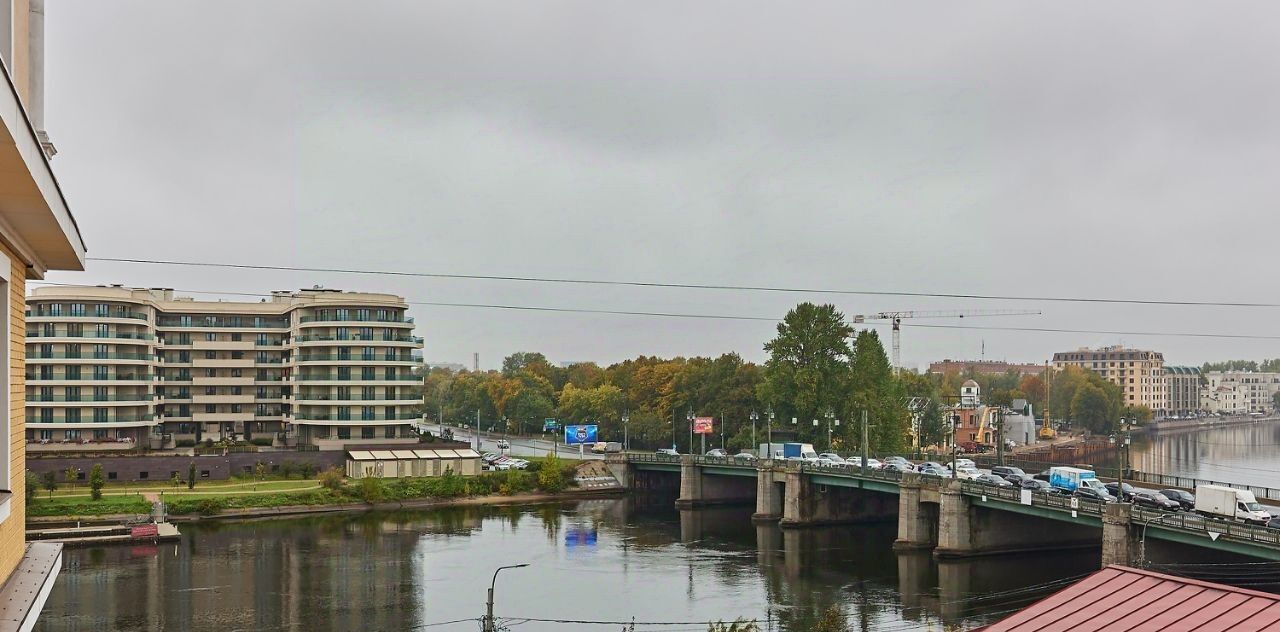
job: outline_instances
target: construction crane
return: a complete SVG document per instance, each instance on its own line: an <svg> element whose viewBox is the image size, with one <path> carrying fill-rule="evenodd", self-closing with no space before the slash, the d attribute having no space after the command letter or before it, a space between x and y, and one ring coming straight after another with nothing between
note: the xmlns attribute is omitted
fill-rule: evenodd
<svg viewBox="0 0 1280 632"><path fill-rule="evenodd" d="M938 311L895 311L853 316L852 321L856 324L872 321L888 321L892 323L892 363L895 371L901 369L900 355L901 343L901 333L900 328L902 319L931 318L957 318L999 316L1041 315L1040 310L940 310Z"/></svg>
<svg viewBox="0 0 1280 632"><path fill-rule="evenodd" d="M1052 428L1050 414L1050 403L1052 372L1049 362L1046 362L1044 374L1045 378L1045 392L1044 420L1042 426L1038 432L1038 438L1042 440L1052 440L1056 438L1056 431Z"/></svg>

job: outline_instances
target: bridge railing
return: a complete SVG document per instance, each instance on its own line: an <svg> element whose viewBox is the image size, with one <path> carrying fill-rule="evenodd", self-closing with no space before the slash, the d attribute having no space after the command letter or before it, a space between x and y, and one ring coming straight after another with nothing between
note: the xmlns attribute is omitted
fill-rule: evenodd
<svg viewBox="0 0 1280 632"><path fill-rule="evenodd" d="M636 463L655 463L680 464L681 460L680 456L667 455L661 454L628 454L626 458L628 461Z"/></svg>
<svg viewBox="0 0 1280 632"><path fill-rule="evenodd" d="M1075 498L1076 506L1072 507L1072 497L1031 492L1030 497L1032 506L1044 507L1068 512L1074 509L1079 513L1100 516L1104 510L1104 503L1084 498ZM1022 503L1022 490L1018 488L993 486L971 481L962 481L961 489L964 494L971 495L993 497L1017 503Z"/></svg>
<svg viewBox="0 0 1280 632"><path fill-rule="evenodd" d="M817 465L803 462L800 466L801 472L880 480L897 483L901 480L902 474L898 472L887 471L868 468L865 472L859 466Z"/></svg>
<svg viewBox="0 0 1280 632"><path fill-rule="evenodd" d="M1170 528L1204 534L1206 538L1211 531L1233 540L1276 546L1280 546L1280 529L1210 518L1191 512L1170 512L1135 506L1132 513L1135 523L1148 527L1157 527Z"/></svg>
<svg viewBox="0 0 1280 632"><path fill-rule="evenodd" d="M693 456L694 463L701 465L708 465L738 467L755 469L758 465L758 461L754 460L738 459L731 457Z"/></svg>

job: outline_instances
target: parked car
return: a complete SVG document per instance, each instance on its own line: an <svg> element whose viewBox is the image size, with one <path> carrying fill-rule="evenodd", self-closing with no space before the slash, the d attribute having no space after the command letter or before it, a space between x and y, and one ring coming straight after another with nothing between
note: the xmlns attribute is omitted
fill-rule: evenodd
<svg viewBox="0 0 1280 632"><path fill-rule="evenodd" d="M983 474L975 467L961 465L956 467L956 477L960 479L969 480L975 480Z"/></svg>
<svg viewBox="0 0 1280 632"><path fill-rule="evenodd" d="M733 460L753 463L758 461L758 457L754 454L748 451L743 451L738 453L733 456Z"/></svg>
<svg viewBox="0 0 1280 632"><path fill-rule="evenodd" d="M976 464L973 460L966 458L954 458L954 463L957 468L964 467L976 468Z"/></svg>
<svg viewBox="0 0 1280 632"><path fill-rule="evenodd" d="M1165 496L1161 493L1153 490L1139 488L1135 490L1132 496L1134 504L1144 506L1171 511L1181 510L1182 506L1180 502L1172 500Z"/></svg>
<svg viewBox="0 0 1280 632"><path fill-rule="evenodd" d="M981 484L1004 488L1005 487L1012 487L1014 484L999 475L987 473L989 474L981 474L973 480Z"/></svg>
<svg viewBox="0 0 1280 632"><path fill-rule="evenodd" d="M709 457L722 458L728 458L728 453L724 450L720 448L714 448L705 452L705 456Z"/></svg>
<svg viewBox="0 0 1280 632"><path fill-rule="evenodd" d="M1048 481L1033 478L1023 481L1020 488L1030 490L1034 493L1042 493L1050 495L1065 495L1064 491L1058 488L1053 487Z"/></svg>
<svg viewBox="0 0 1280 632"><path fill-rule="evenodd" d="M991 474L1004 477L1014 474L1021 476L1025 475L1025 473L1021 468L1010 466L993 466L991 469Z"/></svg>
<svg viewBox="0 0 1280 632"><path fill-rule="evenodd" d="M855 469L860 469L862 465L861 456L852 456L845 460L844 464L848 467ZM881 469L884 464L880 461L874 458L867 458L867 469Z"/></svg>
<svg viewBox="0 0 1280 632"><path fill-rule="evenodd" d="M818 455L819 459L824 459L834 465L844 465L846 459L844 459L835 453L826 452L828 453L821 453Z"/></svg>
<svg viewBox="0 0 1280 632"><path fill-rule="evenodd" d="M496 444L497 448L504 451L511 448L510 442L506 439L497 439Z"/></svg>
<svg viewBox="0 0 1280 632"><path fill-rule="evenodd" d="M1037 480L1033 476L1026 474L1010 474L1003 477L1012 484L1020 487L1024 481Z"/></svg>
<svg viewBox="0 0 1280 632"><path fill-rule="evenodd" d="M950 472L944 468L928 464L926 464L920 467L919 472L923 476L927 476L949 478L950 476Z"/></svg>
<svg viewBox="0 0 1280 632"><path fill-rule="evenodd" d="M668 456L681 456L675 449L667 448L660 448L656 450L655 454L659 455Z"/></svg>
<svg viewBox="0 0 1280 632"><path fill-rule="evenodd" d="M1106 503L1111 502L1115 502L1115 498L1101 488L1082 486L1076 489L1073 494L1075 497L1085 499Z"/></svg>
<svg viewBox="0 0 1280 632"><path fill-rule="evenodd" d="M1195 504L1195 498L1194 494L1183 490L1173 489L1160 490L1160 493L1169 499L1179 503L1182 509L1188 511L1194 510Z"/></svg>
<svg viewBox="0 0 1280 632"><path fill-rule="evenodd" d="M1123 501L1127 502L1131 500L1136 488L1125 482L1122 490L1119 482L1110 482L1103 487L1112 495Z"/></svg>

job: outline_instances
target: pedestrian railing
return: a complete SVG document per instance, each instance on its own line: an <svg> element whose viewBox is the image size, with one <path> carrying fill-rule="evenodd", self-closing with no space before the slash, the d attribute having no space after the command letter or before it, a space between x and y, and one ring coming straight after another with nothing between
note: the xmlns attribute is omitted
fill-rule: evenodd
<svg viewBox="0 0 1280 632"><path fill-rule="evenodd" d="M1074 511L1099 517L1103 513L1105 505L1101 502L1090 499L1042 493L1031 491L1030 496L1030 505L1036 507L1041 507L1066 512ZM972 496L981 496L992 497L1021 504L1024 490L1013 487L1001 487L970 481L962 481L961 486L962 493Z"/></svg>
<svg viewBox="0 0 1280 632"><path fill-rule="evenodd" d="M682 458L677 455L653 454L631 454L627 456L628 461L639 463L663 463L680 464Z"/></svg>
<svg viewBox="0 0 1280 632"><path fill-rule="evenodd" d="M1280 501L1280 489L1226 482L1142 472L1131 472L1125 476L1127 480L1165 487L1172 487L1193 490L1200 485L1213 485L1222 486L1251 491L1257 498Z"/></svg>
<svg viewBox="0 0 1280 632"><path fill-rule="evenodd" d="M1132 514L1135 524L1141 525L1144 530L1152 527L1178 530L1200 534L1209 539L1213 533L1218 534L1217 538L1226 538L1231 540L1273 546L1280 546L1280 529L1206 517L1193 512L1172 512L1135 506Z"/></svg>

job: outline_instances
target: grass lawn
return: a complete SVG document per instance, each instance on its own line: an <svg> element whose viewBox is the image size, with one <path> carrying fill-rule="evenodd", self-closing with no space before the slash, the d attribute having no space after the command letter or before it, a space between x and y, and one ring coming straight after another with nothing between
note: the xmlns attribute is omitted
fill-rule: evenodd
<svg viewBox="0 0 1280 632"><path fill-rule="evenodd" d="M151 509L151 504L138 496L105 497L97 501L90 500L87 495L82 498L48 498L47 494L38 495L27 502L27 515L32 517L53 516L91 516L111 514L148 514Z"/></svg>

